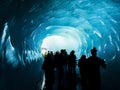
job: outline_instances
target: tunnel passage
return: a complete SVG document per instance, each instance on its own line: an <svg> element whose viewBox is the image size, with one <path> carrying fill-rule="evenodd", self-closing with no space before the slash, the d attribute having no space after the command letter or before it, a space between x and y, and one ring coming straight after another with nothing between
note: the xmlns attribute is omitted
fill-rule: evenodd
<svg viewBox="0 0 120 90"><path fill-rule="evenodd" d="M75 50L75 53L78 59L82 54L90 55L90 51L95 45L98 50L98 54L100 57L105 59L108 64L108 68L106 72L107 73L104 79L105 86L105 90L109 90L110 89L114 90L115 86L119 86L116 81L119 81L119 65L120 43L120 4L119 0L63 0L16 0L10 0L6 1L2 0L0 3L0 54L4 61L5 57L7 62L8 63L14 67L17 67L21 61L24 67L27 60L30 64L30 62L37 61L39 57L40 59L40 66L43 59L41 54L45 52L45 51L52 50L54 51L59 50L62 48L66 49L68 53L73 49ZM0 82L5 84L5 81L2 79ZM37 69L39 73L40 70L35 68L33 71L37 71ZM106 83L108 83L108 87L106 87ZM3 69L3 67L5 65L1 65ZM3 85L4 88L7 85ZM9 75L10 73L5 72ZM31 74L30 72L26 75ZM111 83L111 82L115 82L116 83ZM7 75L2 75L5 76ZM14 86L12 89L13 90Z"/></svg>
<svg viewBox="0 0 120 90"><path fill-rule="evenodd" d="M90 1L88 0L83 1L83 0L68 1L64 0L60 1L60 0L45 1L41 0L37 1L32 1L27 2L27 0L16 1L12 0L14 1L5 2L4 1L2 5L9 5L7 6L11 8L3 7L1 7L2 12L4 12L1 17L5 16L7 18L4 18L3 22L1 21L1 50L2 52L4 47L7 47L11 53L13 52L13 56L7 54L6 56L9 57L13 58L17 58L17 60L24 62L23 58L26 53L27 55L27 60L33 59L36 58L41 57L41 52L43 52L43 48L48 48L46 49L55 51L58 50L62 48L67 49L68 54L72 48L76 51L77 58L78 57L83 54L90 55L89 50L94 46L96 46L98 50L98 55L104 58L108 61L114 60L117 56L117 52L118 54L120 50L119 44L120 41L119 36L120 32L119 27L120 21L119 23L120 17L119 19L120 14L119 10L120 6L118 1L109 0L109 1L104 0L100 0L96 2L95 0ZM8 11L13 9L13 11L9 14L7 14ZM54 45L52 45L52 41L56 41ZM5 43L9 43L8 45ZM13 49L9 48L14 48L14 51ZM4 28L2 28L3 25Z"/></svg>

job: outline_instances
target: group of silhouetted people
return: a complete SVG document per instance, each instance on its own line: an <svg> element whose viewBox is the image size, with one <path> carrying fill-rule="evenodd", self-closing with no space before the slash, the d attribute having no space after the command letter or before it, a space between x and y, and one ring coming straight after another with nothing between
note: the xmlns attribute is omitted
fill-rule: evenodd
<svg viewBox="0 0 120 90"><path fill-rule="evenodd" d="M70 55L68 55L65 49L63 49L59 52L60 51L55 52L55 53L54 55L52 51L48 51L48 52L44 54L44 61L42 67L43 71L44 69L45 75L45 86L46 90L51 90L52 88L52 86L55 80L54 79L55 76L54 71L56 69L58 73L57 76L58 74L57 78L58 76L58 88L61 88L62 86L64 69L67 68L68 68L69 71L73 73L74 72L75 74L76 59L76 57L74 53L74 51L73 49L70 53Z"/></svg>
<svg viewBox="0 0 120 90"><path fill-rule="evenodd" d="M53 90L53 84L55 80L54 71L57 70L58 74L57 73L58 81L58 89L61 90L60 88L62 87L63 77L64 72L67 67L67 69L71 74L76 73L76 59L75 52L76 51L72 50L69 55L67 53L65 49L63 49L59 52L60 51L55 52L55 55L52 51L48 51L48 52L44 54L44 63L43 61L42 69L44 70L45 74L45 90ZM79 58L78 66L80 70L81 83L82 89L83 90L100 90L100 66L103 66L101 67L106 68L106 66L105 61L96 56L97 55L97 51L95 47L91 50L91 53L93 55L87 58L86 57L85 55L82 55L80 59Z"/></svg>
<svg viewBox="0 0 120 90"><path fill-rule="evenodd" d="M78 66L80 70L81 79L82 89L83 90L100 90L101 88L100 73L100 66L103 66L101 67L106 68L106 66L105 61L98 57L97 56L97 51L95 47L91 50L91 55L93 55L87 58L86 57L85 55L82 55L80 59L79 58Z"/></svg>

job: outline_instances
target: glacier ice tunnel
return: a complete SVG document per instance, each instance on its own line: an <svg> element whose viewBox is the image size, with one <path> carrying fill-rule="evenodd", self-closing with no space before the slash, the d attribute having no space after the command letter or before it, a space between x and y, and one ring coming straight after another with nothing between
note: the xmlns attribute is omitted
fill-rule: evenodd
<svg viewBox="0 0 120 90"><path fill-rule="evenodd" d="M88 57L90 56L90 50L95 46L98 51L98 56L102 58L107 62L107 66L106 70L102 70L103 73L101 74L102 80L102 90L120 90L119 84L120 78L120 47L120 0L5 0L1 0L0 3L0 90L39 90L35 88L41 88L44 80L43 79L44 74L41 68L41 66L44 60L43 59L42 54L48 51L52 51L54 52L62 49L66 49L69 54L71 50L75 50L75 54L78 60L83 53Z"/></svg>

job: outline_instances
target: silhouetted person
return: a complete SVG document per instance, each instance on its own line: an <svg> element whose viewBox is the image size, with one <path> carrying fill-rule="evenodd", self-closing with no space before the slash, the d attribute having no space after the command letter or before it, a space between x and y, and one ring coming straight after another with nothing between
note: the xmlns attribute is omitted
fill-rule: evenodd
<svg viewBox="0 0 120 90"><path fill-rule="evenodd" d="M66 49L63 49L62 58L63 56L62 60L63 58L64 70L64 71L67 70L67 63L68 55Z"/></svg>
<svg viewBox="0 0 120 90"><path fill-rule="evenodd" d="M52 90L52 88L54 80L54 66L52 54L51 52L48 52L48 56L47 54L43 63L42 68L45 72L45 84L46 90Z"/></svg>
<svg viewBox="0 0 120 90"><path fill-rule="evenodd" d="M73 49L70 53L70 55L68 57L68 67L69 71L74 73L75 72L76 62L76 57L74 53L74 51Z"/></svg>
<svg viewBox="0 0 120 90"><path fill-rule="evenodd" d="M105 61L100 58L95 55L97 55L97 51L95 47L91 50L91 52L92 56L89 57L87 62L88 68L88 80L89 90L100 90L101 88L100 74L100 66L103 66L101 67L106 68L106 66Z"/></svg>
<svg viewBox="0 0 120 90"><path fill-rule="evenodd" d="M78 65L80 72L81 80L82 90L88 90L88 86L87 81L88 77L87 79L87 60L85 55L82 55L80 59L79 60Z"/></svg>
<svg viewBox="0 0 120 90"><path fill-rule="evenodd" d="M54 56L56 68L58 72L57 76L58 74L58 88L61 88L62 87L63 75L64 70L63 67L65 63L64 58L64 53L63 49L59 52L61 53L57 52L56 52L55 56Z"/></svg>

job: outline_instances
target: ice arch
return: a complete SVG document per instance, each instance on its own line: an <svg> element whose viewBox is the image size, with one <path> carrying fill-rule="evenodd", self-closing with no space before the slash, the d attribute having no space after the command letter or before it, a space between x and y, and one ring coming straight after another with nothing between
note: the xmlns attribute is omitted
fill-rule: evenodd
<svg viewBox="0 0 120 90"><path fill-rule="evenodd" d="M67 42L68 40L71 45L72 40L75 45L70 46L70 48L72 47L76 52L78 56L82 54L87 54L85 55L89 56L90 49L94 46L96 46L99 52L98 53L101 57L105 58L107 61L112 60L114 60L119 55L117 55L120 51L120 37L119 39L120 32L119 28L120 22L119 23L120 17L120 4L118 1L108 0L73 0L75 1L69 0L54 0L46 1L48 0L33 1L29 1L29 3L25 0L13 2L11 0L9 5L13 5L13 7L9 8L14 10L10 16L6 14L7 19L4 18L8 25L4 24L4 27L9 27L6 29L2 29L4 33L5 30L7 34L3 34L2 33L1 44L4 48L5 44L3 41L6 42L8 37L10 36L10 42L12 47L14 47L17 56L20 61L23 61L24 54L27 54L27 59L33 60L35 58L40 56L41 50L41 46L46 38L50 38L54 36L63 40L62 42ZM20 4L14 6L15 3ZM3 36L6 35L6 37ZM3 11L5 10L4 8ZM68 49L67 45L66 46Z"/></svg>
<svg viewBox="0 0 120 90"><path fill-rule="evenodd" d="M50 51L54 51L54 52L58 50L60 51L62 49L66 49L69 54L71 50L75 50L77 55L79 56L79 55L81 51L81 47L82 43L80 37L80 33L82 38L83 37L82 39L84 39L84 36L79 32L80 31L72 27L64 26L50 26L45 29L48 31L47 35L43 41L42 46L41 44L41 48L45 48L49 50L46 51L52 50Z"/></svg>

